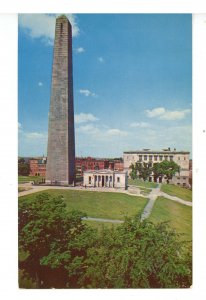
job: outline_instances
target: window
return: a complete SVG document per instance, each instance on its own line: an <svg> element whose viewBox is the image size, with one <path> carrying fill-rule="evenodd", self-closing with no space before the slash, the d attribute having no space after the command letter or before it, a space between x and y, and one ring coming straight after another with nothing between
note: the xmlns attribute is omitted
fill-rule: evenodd
<svg viewBox="0 0 206 300"><path fill-rule="evenodd" d="M186 183L183 183L183 186L186 186Z"/></svg>
<svg viewBox="0 0 206 300"><path fill-rule="evenodd" d="M186 160L186 157L184 157L184 160Z"/></svg>
<svg viewBox="0 0 206 300"><path fill-rule="evenodd" d="M180 157L178 157L178 160L180 160Z"/></svg>
<svg viewBox="0 0 206 300"><path fill-rule="evenodd" d="M168 156L166 156L163 158L167 161L168 160Z"/></svg>
<svg viewBox="0 0 206 300"><path fill-rule="evenodd" d="M173 156L170 156L170 161L173 161Z"/></svg>
<svg viewBox="0 0 206 300"><path fill-rule="evenodd" d="M159 157L160 162L161 160L162 162L163 157L161 154Z"/></svg>
<svg viewBox="0 0 206 300"><path fill-rule="evenodd" d="M91 184L91 176L89 176L89 184Z"/></svg>
<svg viewBox="0 0 206 300"><path fill-rule="evenodd" d="M112 182L112 176L110 176L110 182Z"/></svg>
<svg viewBox="0 0 206 300"><path fill-rule="evenodd" d="M95 181L97 181L97 175L95 175Z"/></svg>
<svg viewBox="0 0 206 300"><path fill-rule="evenodd" d="M106 176L106 182L108 182L108 176Z"/></svg>
<svg viewBox="0 0 206 300"><path fill-rule="evenodd" d="M149 156L149 161L152 161L152 155Z"/></svg>
<svg viewBox="0 0 206 300"><path fill-rule="evenodd" d="M144 155L144 160L147 160L147 155Z"/></svg>
<svg viewBox="0 0 206 300"><path fill-rule="evenodd" d="M142 161L142 155L139 155L139 161Z"/></svg>
<svg viewBox="0 0 206 300"><path fill-rule="evenodd" d="M157 157L159 156L155 155L154 157L154 161L157 161Z"/></svg>
<svg viewBox="0 0 206 300"><path fill-rule="evenodd" d="M186 177L183 177L183 180L186 180Z"/></svg>
<svg viewBox="0 0 206 300"><path fill-rule="evenodd" d="M119 184L120 181L120 177L117 177L117 181Z"/></svg>

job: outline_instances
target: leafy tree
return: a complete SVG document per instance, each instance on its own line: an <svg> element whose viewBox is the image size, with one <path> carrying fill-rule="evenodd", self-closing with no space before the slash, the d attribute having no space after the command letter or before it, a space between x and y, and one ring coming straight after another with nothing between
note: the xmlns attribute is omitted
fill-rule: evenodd
<svg viewBox="0 0 206 300"><path fill-rule="evenodd" d="M27 287L48 288L151 288L180 288L191 287L192 265L190 242L183 242L179 235L174 232L167 223L154 224L147 221L141 221L140 215L133 218L126 218L124 224L111 228L103 228L97 231L82 223L83 214L76 211L68 212L64 200L60 197L52 197L44 193L37 195L35 200L19 201L19 241L20 251L27 253L25 260L20 263L21 276L25 276L24 283Z"/></svg>
<svg viewBox="0 0 206 300"><path fill-rule="evenodd" d="M26 163L22 161L18 163L18 175L27 176L28 176L30 172L30 168L29 163Z"/></svg>
<svg viewBox="0 0 206 300"><path fill-rule="evenodd" d="M132 169L130 173L130 176L132 179L141 178L145 181L147 180L149 176L152 172L152 168L151 163L141 162L139 161L134 164L136 165L132 164L131 164L130 168Z"/></svg>
<svg viewBox="0 0 206 300"><path fill-rule="evenodd" d="M100 242L89 249L89 255L85 262L87 266L82 282L83 286L94 288L174 288L179 287L183 288L191 286L191 252L187 243L181 242L177 234L169 227L167 223L163 223L156 225L147 221L141 222L138 217L133 219L127 219L125 223L116 229L106 229L101 233Z"/></svg>
<svg viewBox="0 0 206 300"><path fill-rule="evenodd" d="M159 163L155 163L153 166L153 170L154 176L160 177L158 176L164 177L165 175L167 179L167 183L169 183L169 182L176 173L180 171L180 167L173 161L166 161L166 160Z"/></svg>
<svg viewBox="0 0 206 300"><path fill-rule="evenodd" d="M130 175L131 179L133 179L133 180L137 178L137 171L136 166L132 163L130 166L131 171L129 175Z"/></svg>
<svg viewBox="0 0 206 300"><path fill-rule="evenodd" d="M85 226L81 221L81 218L86 215L76 211L67 212L65 203L61 197L51 198L48 194L44 193L37 196L35 201L20 201L19 206L19 242L20 250L30 254L25 261L20 263L20 268L25 270L29 273L31 277L35 279L38 287L65 287L68 281L68 273L66 268L64 267L65 263L71 260L80 253L74 251L67 246L84 232Z"/></svg>
<svg viewBox="0 0 206 300"><path fill-rule="evenodd" d="M152 172L152 168L151 163L141 162L136 162L136 170L138 171L139 177L143 179L145 181L147 180L149 176Z"/></svg>

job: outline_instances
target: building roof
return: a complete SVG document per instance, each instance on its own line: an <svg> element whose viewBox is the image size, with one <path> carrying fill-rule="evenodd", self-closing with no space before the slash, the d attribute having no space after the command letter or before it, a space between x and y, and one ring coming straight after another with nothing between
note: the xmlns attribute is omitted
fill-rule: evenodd
<svg viewBox="0 0 206 300"><path fill-rule="evenodd" d="M125 174L128 172L126 171L119 171L107 169L102 169L100 170L87 170L83 172L85 173L89 173L98 174L96 175L101 174Z"/></svg>
<svg viewBox="0 0 206 300"><path fill-rule="evenodd" d="M141 150L137 150L129 151L125 151L122 153L127 154L190 154L190 152L188 151L179 151L166 149L158 150L145 149Z"/></svg>

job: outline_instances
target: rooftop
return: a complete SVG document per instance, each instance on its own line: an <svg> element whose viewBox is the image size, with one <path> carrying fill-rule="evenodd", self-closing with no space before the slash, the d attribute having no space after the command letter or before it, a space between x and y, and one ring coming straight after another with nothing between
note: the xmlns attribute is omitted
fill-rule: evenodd
<svg viewBox="0 0 206 300"><path fill-rule="evenodd" d="M99 174L125 174L128 172L126 171L119 171L107 169L102 169L100 170L88 170L84 171L84 173L88 173Z"/></svg>
<svg viewBox="0 0 206 300"><path fill-rule="evenodd" d="M169 148L164 148L166 149L159 150L145 149L139 150L125 151L122 153L127 154L146 154L144 153L153 154L188 154L191 152L187 151L181 151L183 150L178 151L174 148L173 150Z"/></svg>

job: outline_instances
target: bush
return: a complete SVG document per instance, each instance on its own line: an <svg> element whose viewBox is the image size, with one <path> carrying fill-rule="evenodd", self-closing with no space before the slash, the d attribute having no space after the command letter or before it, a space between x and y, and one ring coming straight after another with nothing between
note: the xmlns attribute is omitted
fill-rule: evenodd
<svg viewBox="0 0 206 300"><path fill-rule="evenodd" d="M82 223L83 213L76 211L67 212L62 197L50 198L48 194L39 194L35 201L20 201L19 210L19 248L29 254L24 261L20 263L20 269L25 270L25 274L29 274L31 278L31 283L35 282L36 287L41 288L143 288L185 288L191 286L192 271L191 262L191 245L181 241L177 233L172 230L166 222L156 225L147 221L140 222L140 215L133 218L127 218L123 224L109 229L104 227L99 231Z"/></svg>

